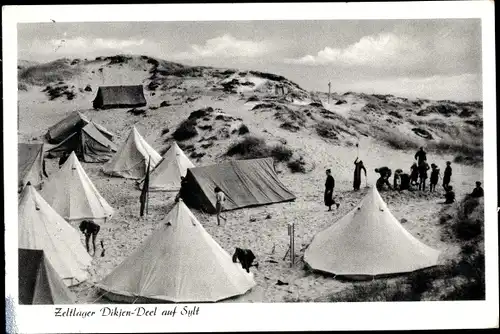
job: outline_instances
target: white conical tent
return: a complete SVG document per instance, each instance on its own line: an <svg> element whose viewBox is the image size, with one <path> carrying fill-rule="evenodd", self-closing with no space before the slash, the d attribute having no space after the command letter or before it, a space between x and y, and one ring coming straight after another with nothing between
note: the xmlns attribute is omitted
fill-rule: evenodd
<svg viewBox="0 0 500 334"><path fill-rule="evenodd" d="M314 269L343 276L375 276L380 275L411 272L423 268L437 265L440 251L431 248L421 242L411 235L397 220L392 214L376 189L374 187L355 208L332 226L315 235L311 243L305 251L304 259L307 264Z"/></svg>
<svg viewBox="0 0 500 334"><path fill-rule="evenodd" d="M149 159L151 159L151 170L158 164L161 159L161 155L153 149L140 134L134 126L125 142L111 160L106 163L103 168L103 172L109 175L135 179L142 179L145 175Z"/></svg>
<svg viewBox="0 0 500 334"><path fill-rule="evenodd" d="M151 191L178 191L180 188L180 180L181 176L185 176L188 168L194 168L195 166L184 153L175 141L165 154L160 162L150 174L149 189ZM143 185L143 180L141 180L140 187Z"/></svg>
<svg viewBox="0 0 500 334"><path fill-rule="evenodd" d="M101 195L88 176L79 162L73 151L70 156L60 169L52 174L40 193L56 212L69 222L77 222L86 219L92 219L97 223L104 222L112 217L114 210Z"/></svg>
<svg viewBox="0 0 500 334"><path fill-rule="evenodd" d="M90 266L92 259L84 247L81 241L79 232L65 221L38 193L32 185L27 185L22 193L18 209L19 220L18 229L18 248L37 250L43 250L53 267L66 285L71 286L85 281L88 277L88 272L85 270Z"/></svg>
<svg viewBox="0 0 500 334"><path fill-rule="evenodd" d="M116 301L130 301L143 302L158 301L183 302L215 302L244 294L256 285L252 275L243 270L239 263L233 263L231 257L206 231L193 214L181 200L160 224L160 228L151 235L131 256L126 259L97 285L102 289L107 291L106 296L110 299Z"/></svg>

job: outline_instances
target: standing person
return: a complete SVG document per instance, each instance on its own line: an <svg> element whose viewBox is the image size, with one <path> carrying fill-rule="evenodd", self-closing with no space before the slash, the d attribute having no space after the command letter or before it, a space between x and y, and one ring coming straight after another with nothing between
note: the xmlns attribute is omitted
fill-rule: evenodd
<svg viewBox="0 0 500 334"><path fill-rule="evenodd" d="M440 170L436 164L432 163L431 166L432 169L430 179L430 191L433 192L435 191L435 188L439 180L439 176Z"/></svg>
<svg viewBox="0 0 500 334"><path fill-rule="evenodd" d="M427 161L426 154L423 147L420 147L419 151L416 152L415 156L415 160L417 160L417 164L419 165L423 162Z"/></svg>
<svg viewBox="0 0 500 334"><path fill-rule="evenodd" d="M358 156L354 162L355 166L354 174L353 187L355 191L359 190L360 189L361 181L361 170L364 170L365 178L366 181L366 176L367 174L366 169L364 166L363 161L360 160L358 163Z"/></svg>
<svg viewBox="0 0 500 334"><path fill-rule="evenodd" d="M418 171L418 167L416 163L413 163L410 169L410 178L411 182L410 182L412 186L416 186L418 182L418 177L419 173Z"/></svg>
<svg viewBox="0 0 500 334"><path fill-rule="evenodd" d="M221 212L223 209L223 205L225 201L225 195L222 191L217 185L214 190L215 191L216 199L216 208L217 220L219 227L220 225L220 218L226 220L226 218L222 216L221 217Z"/></svg>
<svg viewBox="0 0 500 334"><path fill-rule="evenodd" d="M444 171L443 180L443 188L446 190L449 186L451 179L452 173L451 162L447 160L446 165L447 165Z"/></svg>
<svg viewBox="0 0 500 334"><path fill-rule="evenodd" d="M326 172L327 178L325 183L325 187L324 200L325 205L329 207L328 211L331 211L331 205L336 204L337 208L339 207L340 203L336 203L334 199L333 198L333 192L335 185L335 181L332 175L331 174L331 170L327 168Z"/></svg>
<svg viewBox="0 0 500 334"><path fill-rule="evenodd" d="M425 191L425 188L426 180L428 177L427 172L430 168L426 161L422 161L418 168L419 174L419 190L421 190Z"/></svg>
<svg viewBox="0 0 500 334"><path fill-rule="evenodd" d="M92 241L94 253L95 255L96 249L95 241L100 230L100 226L91 220L84 220L80 223L79 227L80 231L85 235L85 239L87 252L91 253L90 252L89 243L90 238L92 237ZM101 242L101 246L103 246L103 242ZM103 251L104 253L104 248Z"/></svg>

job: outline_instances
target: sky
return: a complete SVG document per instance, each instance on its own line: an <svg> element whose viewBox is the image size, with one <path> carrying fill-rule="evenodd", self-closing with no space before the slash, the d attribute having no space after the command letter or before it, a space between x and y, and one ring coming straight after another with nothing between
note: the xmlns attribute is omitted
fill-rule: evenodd
<svg viewBox="0 0 500 334"><path fill-rule="evenodd" d="M343 93L349 91L369 93L388 94L412 98L445 99L464 101L482 100L482 80L481 23L479 19L421 19L417 20L340 20L306 21L195 21L191 22L33 23L18 25L18 59L46 62L65 57L90 59L100 56L123 54L146 55L184 64L258 70L283 75L308 90L327 91L329 81L333 92Z"/></svg>

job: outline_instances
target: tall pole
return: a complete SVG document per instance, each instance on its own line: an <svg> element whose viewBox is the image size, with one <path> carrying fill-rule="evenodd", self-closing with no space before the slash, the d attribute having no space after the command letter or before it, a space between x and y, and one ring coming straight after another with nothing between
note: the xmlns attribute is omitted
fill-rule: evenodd
<svg viewBox="0 0 500 334"><path fill-rule="evenodd" d="M329 89L328 87L328 103L330 103L331 86L331 82L329 82L328 85Z"/></svg>

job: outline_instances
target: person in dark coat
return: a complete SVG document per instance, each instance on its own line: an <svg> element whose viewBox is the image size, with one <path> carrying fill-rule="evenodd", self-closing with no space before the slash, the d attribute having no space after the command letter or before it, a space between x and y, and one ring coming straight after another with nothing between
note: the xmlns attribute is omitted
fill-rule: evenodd
<svg viewBox="0 0 500 334"><path fill-rule="evenodd" d="M353 187L355 191L359 190L360 189L361 181L361 170L364 170L365 178L366 181L366 176L367 174L366 169L362 161L360 160L358 163L358 156L354 162L355 166L354 174Z"/></svg>
<svg viewBox="0 0 500 334"><path fill-rule="evenodd" d="M451 162L447 160L446 165L447 165L444 171L443 180L443 188L446 190L450 183L452 174Z"/></svg>
<svg viewBox="0 0 500 334"><path fill-rule="evenodd" d="M100 226L94 222L90 220L84 220L80 223L79 227L80 231L85 235L85 239L87 252L91 253L90 252L89 243L90 238L92 237L92 241L94 253L95 255L96 248L95 241L100 230ZM101 242L101 246L103 246L103 242Z"/></svg>
<svg viewBox="0 0 500 334"><path fill-rule="evenodd" d="M447 186L445 196L444 194L445 200L445 204L452 204L455 200L455 194L452 186Z"/></svg>
<svg viewBox="0 0 500 334"><path fill-rule="evenodd" d="M400 186L400 190L408 190L410 187L410 175L407 173L401 173L400 176L401 182Z"/></svg>
<svg viewBox="0 0 500 334"><path fill-rule="evenodd" d="M421 190L425 191L426 180L428 177L427 171L431 168L429 166L426 161L422 161L418 168L419 174L419 190Z"/></svg>
<svg viewBox="0 0 500 334"><path fill-rule="evenodd" d="M470 196L476 198L484 197L484 191L482 187L481 186L481 182L477 181L476 184L476 189L475 187L470 195Z"/></svg>
<svg viewBox="0 0 500 334"><path fill-rule="evenodd" d="M412 186L416 186L418 182L418 175L419 177L418 167L416 163L413 163L410 169L410 178L411 184Z"/></svg>
<svg viewBox="0 0 500 334"><path fill-rule="evenodd" d="M416 152L415 156L415 160L417 160L417 164L419 165L423 162L427 161L426 154L426 153L423 148L424 147L420 147L419 151Z"/></svg>
<svg viewBox="0 0 500 334"><path fill-rule="evenodd" d="M333 198L333 192L335 185L335 181L332 175L331 174L331 170L327 168L326 172L327 178L325 184L324 200L324 204L329 207L328 211L331 211L331 205L336 204L338 209L339 205L339 203L335 203L335 201Z"/></svg>
<svg viewBox="0 0 500 334"><path fill-rule="evenodd" d="M435 188L439 180L439 176L440 170L437 166L436 164L432 163L431 166L432 169L430 179L430 191L433 192L435 191Z"/></svg>

